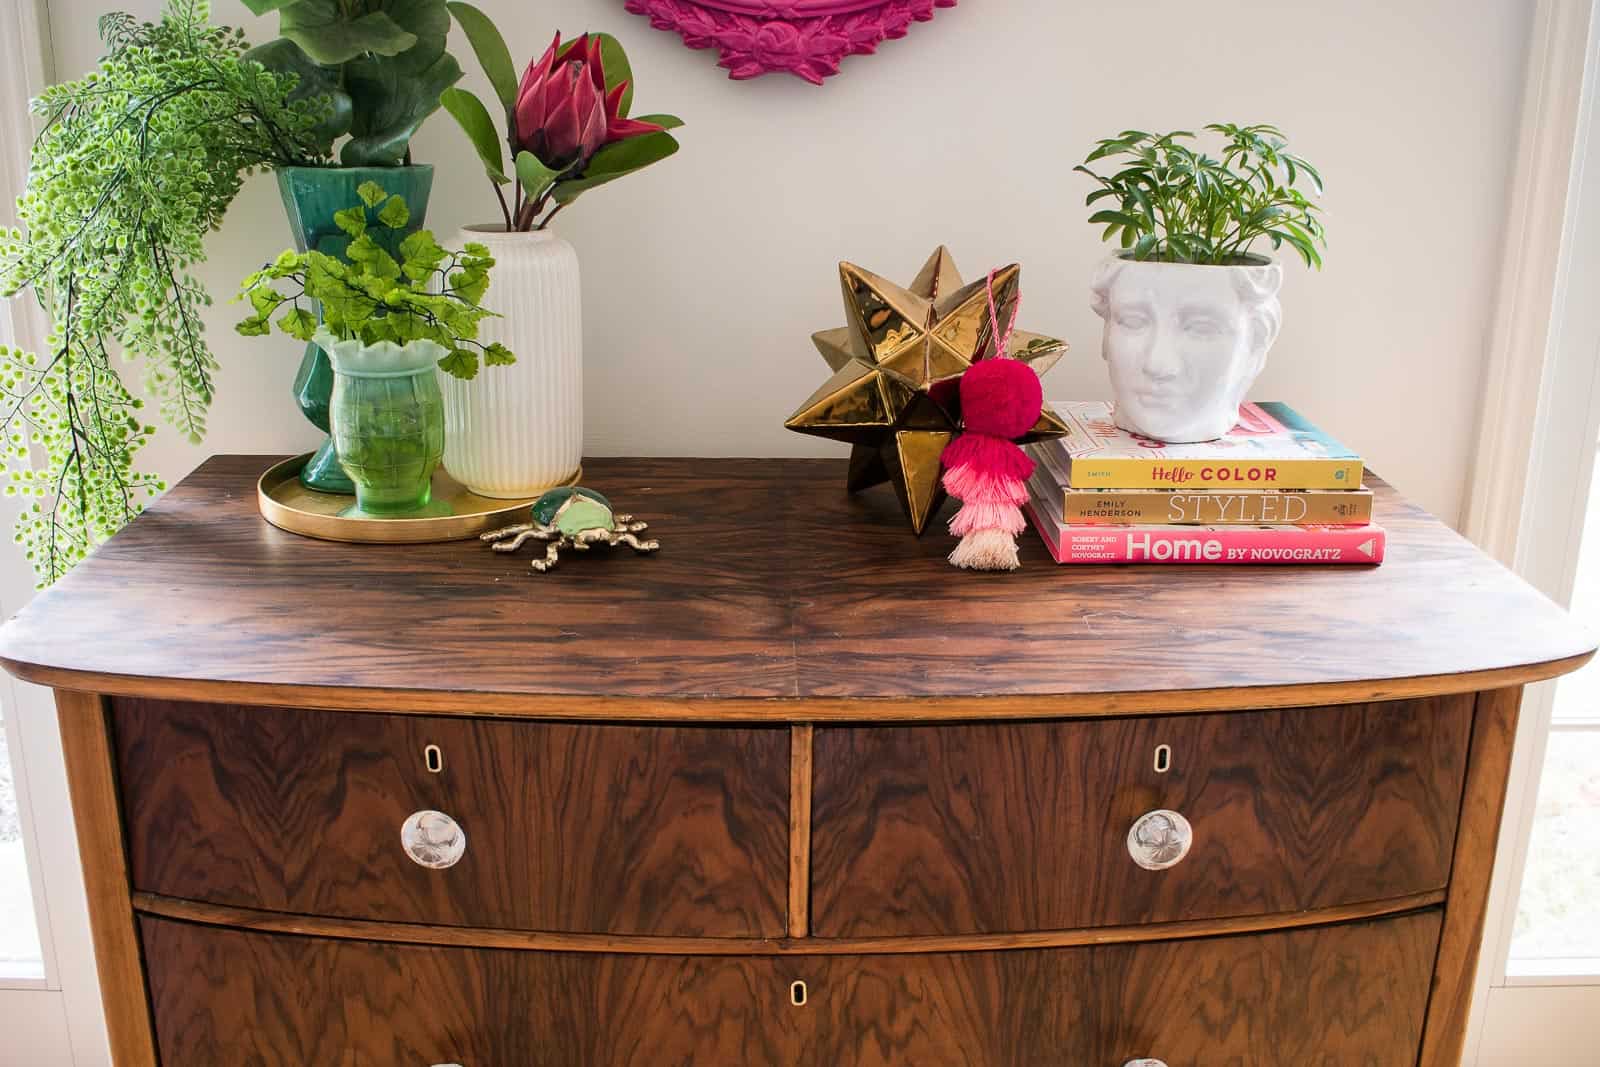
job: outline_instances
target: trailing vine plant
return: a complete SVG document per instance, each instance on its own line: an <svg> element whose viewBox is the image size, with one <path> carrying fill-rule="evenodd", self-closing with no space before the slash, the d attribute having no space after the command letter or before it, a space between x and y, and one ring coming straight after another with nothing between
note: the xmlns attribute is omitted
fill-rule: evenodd
<svg viewBox="0 0 1600 1067"><path fill-rule="evenodd" d="M1158 135L1134 130L1098 142L1078 170L1100 185L1086 197L1086 206L1100 205L1088 222L1104 226L1103 241L1117 241L1130 259L1215 265L1247 262L1257 241L1266 240L1274 250L1288 244L1309 267L1320 268L1326 241L1317 206L1299 186L1303 180L1316 196L1324 190L1320 174L1309 162L1289 151L1284 135L1272 125L1210 124L1204 129L1222 140L1219 157L1192 146L1196 134L1187 130ZM1102 160L1116 161L1121 168L1104 176L1088 166Z"/></svg>
<svg viewBox="0 0 1600 1067"><path fill-rule="evenodd" d="M117 371L121 360L142 364L144 388L164 419L193 442L201 440L218 365L205 341L201 312L212 300L194 273L208 232L217 227L248 174L258 168L326 163L317 127L327 119L327 99L294 94L296 79L242 58L246 47L241 31L209 24L209 0L170 0L158 23L139 22L124 13L105 16L99 26L107 51L95 73L46 89L32 106L43 122L32 151L27 186L16 207L21 228L0 233L0 291L9 296L30 289L52 320L45 347L38 353L0 346L0 446L4 451L4 493L25 498L14 532L42 586L53 582L140 511L144 500L165 488L158 476L134 468L135 456L155 430Z"/></svg>

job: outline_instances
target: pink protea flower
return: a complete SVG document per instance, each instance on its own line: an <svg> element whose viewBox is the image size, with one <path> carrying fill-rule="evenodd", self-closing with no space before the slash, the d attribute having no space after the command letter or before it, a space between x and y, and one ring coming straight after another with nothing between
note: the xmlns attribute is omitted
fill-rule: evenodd
<svg viewBox="0 0 1600 1067"><path fill-rule="evenodd" d="M620 117L619 111L628 83L624 80L607 93L600 38L586 34L563 46L559 32L545 54L527 67L520 83L516 100L514 140L516 149L529 151L548 167L579 174L601 146L662 129L659 125Z"/></svg>

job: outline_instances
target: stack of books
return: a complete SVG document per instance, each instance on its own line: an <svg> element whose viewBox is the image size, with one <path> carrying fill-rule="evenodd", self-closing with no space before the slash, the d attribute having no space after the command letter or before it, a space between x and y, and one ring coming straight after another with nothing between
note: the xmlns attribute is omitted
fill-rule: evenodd
<svg viewBox="0 0 1600 1067"><path fill-rule="evenodd" d="M1070 428L1066 437L1026 446L1037 466L1029 485L1028 516L1059 563L1376 564L1383 560L1386 533L1372 521L1373 494L1362 486L1363 461L1282 402L1244 404L1238 426L1221 440L1191 444L1172 444L1149 440L1116 427L1107 402L1074 402L1052 405Z"/></svg>

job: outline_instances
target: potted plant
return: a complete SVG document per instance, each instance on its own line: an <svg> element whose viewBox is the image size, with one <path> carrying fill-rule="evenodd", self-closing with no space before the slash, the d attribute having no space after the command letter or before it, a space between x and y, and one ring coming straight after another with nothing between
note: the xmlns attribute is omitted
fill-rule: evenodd
<svg viewBox="0 0 1600 1067"><path fill-rule="evenodd" d="M135 469L135 457L155 428L119 375L120 356L141 362L146 390L164 419L196 443L203 436L218 363L205 342L201 310L211 302L194 268L205 259L204 239L222 220L246 176L255 170L326 162L317 129L329 112L328 100L306 93L294 76L274 73L247 59L239 31L209 24L207 5L199 0L170 0L158 23L112 13L99 22L106 52L94 74L48 87L32 105L43 124L32 148L27 186L17 205L19 229L0 232L0 290L7 296L31 289L53 323L45 352L0 347L0 423L5 430L5 493L29 498L14 533L45 586L139 513L143 500L165 488L158 476Z"/></svg>
<svg viewBox="0 0 1600 1067"><path fill-rule="evenodd" d="M1299 187L1303 179L1318 196L1323 184L1316 169L1288 150L1284 136L1270 125L1213 124L1204 128L1223 140L1218 157L1191 146L1196 136L1188 130L1156 135L1133 130L1100 142L1078 169L1100 185L1087 198L1091 223L1104 226L1103 240L1117 242L1121 250L1100 265L1091 284L1091 306L1104 322L1102 353L1108 364L1118 426L1166 442L1204 441L1222 436L1235 426L1243 397L1263 367L1280 324L1280 264L1254 250L1263 241L1276 250L1287 244L1311 268L1320 268L1325 239L1318 208ZM1121 168L1104 176L1089 167L1100 160L1118 160Z"/></svg>
<svg viewBox="0 0 1600 1067"><path fill-rule="evenodd" d="M505 123L504 147L488 108L472 92L452 87L442 93L442 105L456 118L481 158L497 198L500 220L466 228L461 237L489 245L498 263L492 308L503 316L485 324L485 333L519 352L518 366L497 376L492 386L446 378L443 383L448 414L445 466L455 478L480 495L505 498L533 497L576 476L582 449L582 332L578 263L573 247L547 228L558 213L584 193L674 154L679 144L668 131L683 124L670 114L628 118L633 96L632 70L620 43L606 34L588 34L563 44L560 36L517 78L507 46L490 19L468 3L450 3L450 10L466 33L496 95Z"/></svg>
<svg viewBox="0 0 1600 1067"><path fill-rule="evenodd" d="M334 373L329 422L338 458L355 489L356 504L344 514L367 518L398 518L449 513L447 504L431 500L431 479L444 450L445 415L435 368L464 379L476 375L479 365L510 365L516 358L502 343L478 341L480 322L493 314L482 305L494 260L485 246L470 242L460 253L442 249L429 231L415 229L405 199L370 181L358 188L359 202L336 213L335 220L348 241L342 256L292 249L242 281L240 294L254 310L235 327L244 336L269 334L274 315L279 329L326 352ZM305 302L320 306L321 322Z"/></svg>
<svg viewBox="0 0 1600 1067"><path fill-rule="evenodd" d="M339 166L287 166L276 168L280 189L296 247L340 256L347 237L332 220L335 213L354 201L359 185L376 180L411 205L413 227L424 224L433 176L432 165L412 163L409 141L424 121L439 108L440 94L462 77L460 65L445 48L451 20L443 0L365 0L357 5L328 0L245 0L257 16L277 12L281 36L246 53L269 70L297 78L297 96L326 97L331 103L317 129L321 157L338 160ZM326 433L333 375L325 351L308 344L294 383L295 401L309 420ZM301 473L301 482L311 489L349 493L351 489L330 442L325 442Z"/></svg>

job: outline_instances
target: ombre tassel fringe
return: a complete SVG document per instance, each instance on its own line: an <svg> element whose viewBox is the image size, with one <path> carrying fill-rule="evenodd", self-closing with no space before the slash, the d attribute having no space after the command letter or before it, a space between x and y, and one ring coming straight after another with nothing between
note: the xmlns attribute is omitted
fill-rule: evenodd
<svg viewBox="0 0 1600 1067"><path fill-rule="evenodd" d="M944 488L963 502L949 525L950 533L963 539L949 557L951 564L967 569L984 570L1011 570L1020 567L1015 537L1026 529L1026 519L1017 505L1027 497L1025 484L1010 472L998 473L975 470L973 464L967 463L948 469L943 478ZM1018 455L1029 468L1033 465L1018 451ZM1017 447L1004 441L1013 450ZM971 435L960 440L972 440Z"/></svg>
<svg viewBox="0 0 1600 1067"><path fill-rule="evenodd" d="M1026 530L1026 520L1021 510L1011 503L987 503L989 502L965 501L949 525L950 533L959 537L986 529L997 529L1014 536Z"/></svg>
<svg viewBox="0 0 1600 1067"><path fill-rule="evenodd" d="M1020 567L1017 544L1013 535L999 529L983 529L965 536L948 558L951 563L962 568L989 571L1014 570Z"/></svg>

